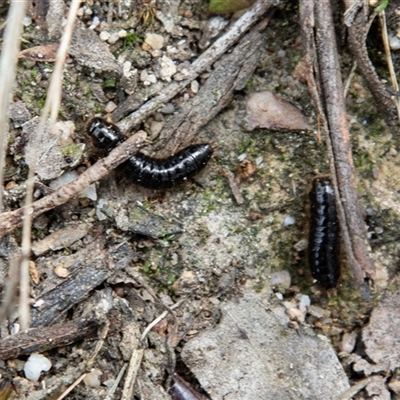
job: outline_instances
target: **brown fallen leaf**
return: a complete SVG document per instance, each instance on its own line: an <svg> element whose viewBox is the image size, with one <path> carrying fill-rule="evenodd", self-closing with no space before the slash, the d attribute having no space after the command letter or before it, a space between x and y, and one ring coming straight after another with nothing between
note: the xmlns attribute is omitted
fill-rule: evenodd
<svg viewBox="0 0 400 400"><path fill-rule="evenodd" d="M49 44L42 46L37 46L24 50L19 53L19 58L23 58L28 59L33 61L46 62L55 62L56 60L57 52L60 44Z"/></svg>
<svg viewBox="0 0 400 400"><path fill-rule="evenodd" d="M282 99L270 92L259 92L251 95L247 101L247 116L244 128L250 131L256 128L280 129L295 130L312 130L312 126L308 122L306 116L296 107L287 101Z"/></svg>

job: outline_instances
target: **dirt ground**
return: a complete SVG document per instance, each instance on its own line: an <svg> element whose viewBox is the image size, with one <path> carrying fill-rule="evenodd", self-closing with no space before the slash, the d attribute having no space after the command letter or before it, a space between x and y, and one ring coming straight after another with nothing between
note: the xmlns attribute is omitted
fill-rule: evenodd
<svg viewBox="0 0 400 400"><path fill-rule="evenodd" d="M183 109L198 110L199 116L189 115L199 129L179 136L179 149L194 143L210 143L214 150L211 160L195 178L166 190L146 189L131 183L125 169L117 169L79 196L33 221L31 271L32 327L38 330L15 345L5 339L19 330L17 306L1 324L0 365L4 399L57 399L77 378L85 376L65 399L121 399L126 374L112 394L110 389L135 355L139 358L132 399L170 399L168 392L174 370L199 393L190 398L226 399L267 398L298 399L337 398L352 385L361 383L361 391L349 399L377 399L398 398L400 353L396 339L398 290L400 198L399 128L386 126L356 68L346 100L359 193L368 229L377 278L372 289L372 302L364 302L357 291L343 253L341 275L337 288L327 291L314 282L308 267L304 239L308 238L309 216L308 194L313 177L330 174L325 145L319 136L317 119L307 86L295 71L303 56L297 2L282 2L275 10L260 37L238 55L231 49L164 105L123 133L128 136L143 128L152 143L143 150L149 155L167 157L171 142L164 132L172 128ZM73 170L72 180L104 155L93 144L85 128L92 117L99 116L122 126L127 116L175 82L184 71L241 17L237 14L211 15L205 0L117 1L89 0L81 5L65 69L58 128L63 140L47 132L36 155L39 161L34 201L65 183L58 178ZM54 44L58 43L70 1L49 2L42 0L30 4L22 33L22 49L44 46L20 58L11 110L5 173L5 212L23 206L31 144L53 68ZM249 128L246 106L252 93L268 91L296 106L301 114L298 128ZM256 377L237 387L234 372L241 347L236 346L238 338L247 341L254 354L265 351L256 347L274 340L260 374L271 374L270 395L252 391ZM220 83L235 72L222 64L232 58L258 60L215 118L211 103L219 99ZM0 283L4 294L11 260L22 240L20 227L0 240ZM389 79L379 40L379 25L373 24L368 41L371 56L382 79ZM52 364L37 381L27 379L24 369L31 352L43 354ZM353 62L347 50L345 35L338 20L338 40L343 80L348 76ZM276 367L279 358L288 361L297 347L304 358L319 360L312 368L293 360ZM220 64L222 71L215 86L206 87L207 81ZM261 303L265 318L245 320ZM2 5L0 24L4 33L8 6ZM395 18L389 19L392 36L397 32ZM258 330L276 332L275 336L264 338ZM146 333L146 328L162 314L166 314ZM395 68L399 66L397 52L393 53ZM331 365L322 378L317 372ZM314 356L312 346L323 346ZM215 332L217 339L211 343L210 333ZM313 373L317 381L308 384ZM43 56L49 61L36 61Z"/></svg>

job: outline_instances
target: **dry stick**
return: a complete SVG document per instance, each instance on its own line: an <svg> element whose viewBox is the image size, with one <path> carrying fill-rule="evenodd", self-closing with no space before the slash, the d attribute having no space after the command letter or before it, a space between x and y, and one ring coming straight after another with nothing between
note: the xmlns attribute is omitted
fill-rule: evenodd
<svg viewBox="0 0 400 400"><path fill-rule="evenodd" d="M125 381L122 395L120 400L129 400L133 398L133 393L134 385L137 375L144 353L144 349L135 349L132 354L130 361L128 370Z"/></svg>
<svg viewBox="0 0 400 400"><path fill-rule="evenodd" d="M87 339L96 339L98 330L101 325L101 321L85 319L81 319L47 327L31 328L6 337L0 340L0 360L15 359L22 355L28 355L34 352L48 351L51 349L64 346L77 341Z"/></svg>
<svg viewBox="0 0 400 400"><path fill-rule="evenodd" d="M346 392L342 394L338 400L349 400L353 398L356 394L362 390L372 381L372 377L368 377L360 381L351 387Z"/></svg>
<svg viewBox="0 0 400 400"><path fill-rule="evenodd" d="M210 47L191 65L190 69L186 75L182 76L183 81L173 82L164 90L158 95L141 106L138 110L133 112L118 123L119 128L124 132L129 131L135 125L139 123L145 118L151 114L160 106L174 97L184 89L189 84L202 72L211 65L249 29L269 8L280 3L282 0L258 0L251 9L248 10L239 20L234 23L229 31L219 39Z"/></svg>
<svg viewBox="0 0 400 400"><path fill-rule="evenodd" d="M56 400L61 400L65 398L82 380L86 377L87 373L84 373L67 388Z"/></svg>
<svg viewBox="0 0 400 400"><path fill-rule="evenodd" d="M385 119L386 123L394 125L397 121L397 112L395 104L387 90L387 88L383 85L372 64L369 58L366 43L366 39L369 27L368 26L367 11L365 3L361 10L357 9L352 22L348 29L349 34L348 38L349 42L349 48L356 60L368 88L375 100L376 106L381 114ZM360 0L345 0L345 4L349 10Z"/></svg>
<svg viewBox="0 0 400 400"><path fill-rule="evenodd" d="M374 268L370 256L366 229L359 203L354 166L344 104L343 91L337 52L335 34L329 0L323 0L316 2L312 0L301 1L301 23L303 31L303 39L306 49L306 58L309 65L309 87L321 119L321 126L326 138L332 178L334 184L341 230L348 261L353 273L354 279L363 294L367 298L365 278L374 278ZM317 38L313 33L317 31Z"/></svg>
<svg viewBox="0 0 400 400"><path fill-rule="evenodd" d="M57 117L61 98L62 72L72 34L75 18L80 5L80 0L74 0L71 4L66 25L57 54L57 58L53 73L47 93L48 93L41 116L36 134L32 144L33 150L32 154L38 154L38 149L47 119L49 113L51 110L51 118L50 122L54 123ZM21 254L20 284L19 319L20 325L23 330L28 328L30 323L29 300L29 261L31 250L31 229L32 217L30 209L33 200L34 178L36 163L37 161L35 156L29 169L28 177L26 183L25 213L23 223Z"/></svg>
<svg viewBox="0 0 400 400"><path fill-rule="evenodd" d="M13 1L11 4L5 32L2 50L0 60L0 85L1 89L0 94L0 213L3 209L3 183L5 159L5 149L6 135L8 123L8 110L12 92L13 85L15 78L16 65L18 60L18 55L20 47L20 40L22 28L22 23L27 2Z"/></svg>
<svg viewBox="0 0 400 400"><path fill-rule="evenodd" d="M110 388L104 400L110 400L114 399L114 394L124 374L127 367L127 364L124 364L119 373L113 384Z"/></svg>
<svg viewBox="0 0 400 400"><path fill-rule="evenodd" d="M195 137L199 129L211 120L225 107L231 102L234 92L243 89L259 63L262 53L261 48L265 40L265 36L261 31L260 27L264 28L265 24L263 20L249 32L241 38L230 53L222 56L205 83L194 97L183 104L179 112L170 119L162 131L155 149L158 157L167 157L176 152L183 143L190 143Z"/></svg>
<svg viewBox="0 0 400 400"><path fill-rule="evenodd" d="M43 213L65 203L73 198L88 186L104 177L108 174L120 164L125 161L141 147L146 141L147 134L143 131L139 131L116 148L106 157L98 161L84 172L74 181L60 188L49 195L31 204L29 211L32 219L36 218ZM21 226L24 214L24 207L16 210L0 214L0 238L17 227Z"/></svg>
<svg viewBox="0 0 400 400"><path fill-rule="evenodd" d="M392 85L392 86L397 93L399 91L399 87L396 76L392 60L387 30L386 18L386 14L384 10L378 13L381 26L382 34L382 38L384 45L385 53ZM397 111L397 115L400 122L400 98L396 96L395 101Z"/></svg>

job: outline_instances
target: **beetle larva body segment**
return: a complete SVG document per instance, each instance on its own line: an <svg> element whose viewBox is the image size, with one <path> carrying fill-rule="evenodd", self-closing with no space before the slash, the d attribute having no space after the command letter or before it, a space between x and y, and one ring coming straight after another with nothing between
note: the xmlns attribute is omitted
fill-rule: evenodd
<svg viewBox="0 0 400 400"><path fill-rule="evenodd" d="M326 177L321 178L315 178L310 193L310 227L308 251L308 258L312 276L326 289L335 288L340 275L340 233L336 207L334 190L330 179Z"/></svg>
<svg viewBox="0 0 400 400"><path fill-rule="evenodd" d="M198 144L189 146L170 157L163 159L157 159L149 157L139 152L132 157L122 166L128 178L135 183L141 186L152 189L163 189L170 188L181 183L199 173L205 167L213 152L212 147L208 144Z"/></svg>
<svg viewBox="0 0 400 400"><path fill-rule="evenodd" d="M213 153L212 147L206 143L192 145L185 148L174 155L163 159L152 158L140 152L137 153L119 167L127 179L140 186L152 189L167 189L181 183L199 173L207 164ZM99 117L95 117L87 124L87 132L92 138L97 147L110 151L122 142L124 138L117 126Z"/></svg>

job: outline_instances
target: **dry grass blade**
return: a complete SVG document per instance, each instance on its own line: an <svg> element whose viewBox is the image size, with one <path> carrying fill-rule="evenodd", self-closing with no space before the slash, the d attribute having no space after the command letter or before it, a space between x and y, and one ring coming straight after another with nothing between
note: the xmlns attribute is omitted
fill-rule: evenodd
<svg viewBox="0 0 400 400"><path fill-rule="evenodd" d="M50 112L51 112L50 122L54 123L57 117L61 99L62 77L62 72L71 38L76 15L81 2L80 0L76 0L71 3L66 26L61 39L61 43L58 51L54 71L49 85L48 94L40 120L37 132L32 144L33 148L33 154L37 154L37 149L41 141L41 137ZM28 329L30 324L29 305L29 260L31 249L31 232L32 212L31 205L33 200L34 178L36 161L34 161L32 166L29 170L28 178L26 182L26 188L25 211L23 226L21 253L20 299L19 308L19 320L22 329Z"/></svg>
<svg viewBox="0 0 400 400"><path fill-rule="evenodd" d="M1 89L0 94L0 182L1 186L0 191L0 213L3 209L3 183L4 171L5 149L6 135L8 119L8 110L11 97L13 84L15 79L16 67L20 45L20 37L22 29L22 21L25 14L25 10L27 2L23 1L22 2L14 1L11 4L6 28L4 38L0 61L0 85Z"/></svg>
<svg viewBox="0 0 400 400"><path fill-rule="evenodd" d="M382 31L382 38L384 46L386 59L387 61L389 72L393 88L397 92L399 91L399 87L396 76L392 60L387 30L386 17L385 10L378 13ZM396 96L395 101L399 122L400 120L400 98Z"/></svg>

